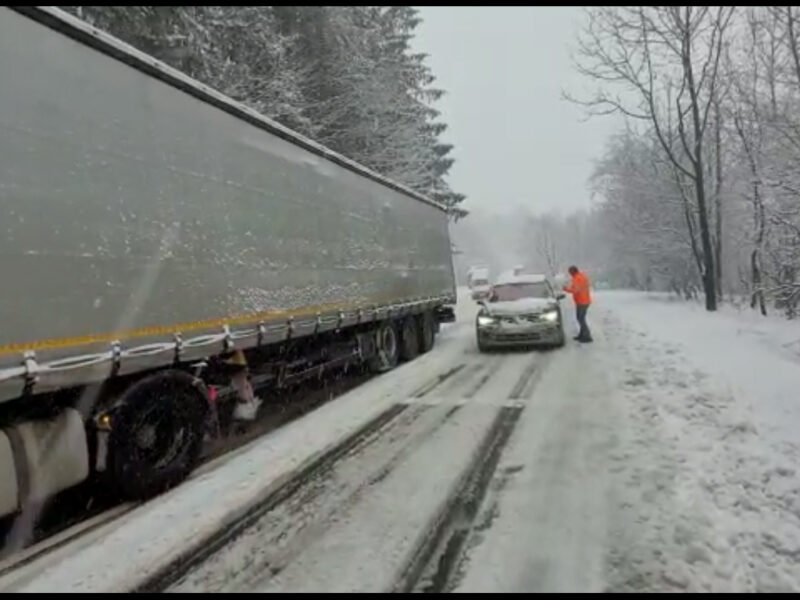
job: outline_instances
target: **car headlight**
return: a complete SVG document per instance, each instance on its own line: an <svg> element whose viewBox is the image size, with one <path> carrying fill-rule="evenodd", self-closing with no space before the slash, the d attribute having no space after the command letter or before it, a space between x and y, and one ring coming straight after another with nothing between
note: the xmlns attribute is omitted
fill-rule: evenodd
<svg viewBox="0 0 800 600"><path fill-rule="evenodd" d="M477 320L478 326L487 326L495 324L497 321L495 317L487 315L478 315Z"/></svg>
<svg viewBox="0 0 800 600"><path fill-rule="evenodd" d="M558 311L554 310L542 313L542 318L547 321L554 322L558 321L558 317L559 317Z"/></svg>

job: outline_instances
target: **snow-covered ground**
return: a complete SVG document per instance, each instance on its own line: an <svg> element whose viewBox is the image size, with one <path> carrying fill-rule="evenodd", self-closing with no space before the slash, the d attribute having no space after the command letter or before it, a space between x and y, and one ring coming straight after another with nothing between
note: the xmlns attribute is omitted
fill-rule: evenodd
<svg viewBox="0 0 800 600"><path fill-rule="evenodd" d="M475 306L467 300L459 308L459 324L446 327L434 351L347 394L201 472L185 484L50 557L0 579L2 591L118 591L135 587L169 558L205 536L288 480L291 474L391 407L403 409L260 517L244 532L173 584L172 591L381 591L402 589L411 578L414 589L469 591L800 591L800 479L797 475L800 372L800 328L779 319L761 319L729 309L710 316L698 306L655 295L608 292L598 294L588 317L596 343L583 346L571 342L560 351L482 355L476 352L473 325Z"/></svg>
<svg viewBox="0 0 800 600"><path fill-rule="evenodd" d="M800 591L800 480L796 471L798 454L800 358L791 351L800 338L800 329L781 320L764 320L729 309L710 316L700 306L671 300L666 296L616 292L599 294L589 317L597 343L589 347L569 347L548 371L537 390L535 403L525 412L498 469L497 488L483 508L487 529L473 532L455 587L460 591Z"/></svg>

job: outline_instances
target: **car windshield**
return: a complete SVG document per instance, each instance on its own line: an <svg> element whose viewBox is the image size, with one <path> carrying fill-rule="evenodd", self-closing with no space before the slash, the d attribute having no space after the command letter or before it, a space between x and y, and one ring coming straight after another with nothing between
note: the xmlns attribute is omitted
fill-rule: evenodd
<svg viewBox="0 0 800 600"><path fill-rule="evenodd" d="M503 284L494 286L491 301L512 301L524 298L546 298L550 297L550 292L549 288L545 282L527 283Z"/></svg>

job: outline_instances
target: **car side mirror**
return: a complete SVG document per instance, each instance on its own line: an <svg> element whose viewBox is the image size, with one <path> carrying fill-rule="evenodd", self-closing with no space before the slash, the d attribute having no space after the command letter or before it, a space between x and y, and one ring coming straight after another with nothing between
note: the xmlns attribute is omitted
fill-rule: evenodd
<svg viewBox="0 0 800 600"><path fill-rule="evenodd" d="M486 304L484 300L482 299L477 301L477 304L484 308L486 308Z"/></svg>
<svg viewBox="0 0 800 600"><path fill-rule="evenodd" d="M556 300L559 301L564 300L562 299L566 298L566 294L562 293L558 293L557 295L556 293Z"/></svg>

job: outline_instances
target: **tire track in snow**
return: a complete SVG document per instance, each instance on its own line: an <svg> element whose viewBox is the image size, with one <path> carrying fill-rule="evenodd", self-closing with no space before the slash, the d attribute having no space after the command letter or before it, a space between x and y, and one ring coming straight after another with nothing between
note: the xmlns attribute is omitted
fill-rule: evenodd
<svg viewBox="0 0 800 600"><path fill-rule="evenodd" d="M499 409L491 426L482 441L474 461L462 476L461 481L452 497L438 517L436 526L432 528L431 533L419 547L392 590L396 592L414 592L437 593L448 591L449 583L460 561L465 543L474 527L484 498L494 475L502 453L526 405L522 402L511 406L503 406ZM525 366L508 395L509 400L529 399L532 395L538 378L550 361L540 354L533 362Z"/></svg>
<svg viewBox="0 0 800 600"><path fill-rule="evenodd" d="M422 398L441 385L446 381L461 371L466 366L464 362L450 369L444 373L435 377L433 380L428 382L410 394L414 398Z"/></svg>
<svg viewBox="0 0 800 600"><path fill-rule="evenodd" d="M302 550L325 532L334 516L354 503L373 486L379 484L415 449L444 425L462 406L439 407L435 404L395 404L393 417L379 427L372 427L355 442L339 453L336 460L328 460L313 472L304 476L278 499L259 511L257 516L236 527L238 533L224 536L223 541L172 574L154 589L175 591L247 589L255 578L264 580L265 572L272 576L276 575ZM456 385L454 376L461 373L466 365L462 363L437 376L412 392L412 397L421 398L437 390L445 382ZM400 415L401 409L413 408Z"/></svg>
<svg viewBox="0 0 800 600"><path fill-rule="evenodd" d="M238 537L270 510L283 502L293 494L297 492L307 479L330 468L332 463L337 461L355 447L396 418L409 406L396 404L379 415L343 441L334 450L320 458L298 473L285 485L253 507L234 523L226 524L210 538L190 549L185 553L176 557L152 577L141 584L134 592L158 592L163 591L186 574L194 567L201 564Z"/></svg>
<svg viewBox="0 0 800 600"><path fill-rule="evenodd" d="M469 399L474 397L487 383L497 372L503 364L501 359L498 357L493 359L493 360L486 369L486 372L481 375L478 379L468 390L463 397Z"/></svg>

